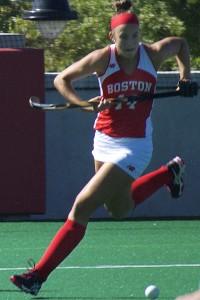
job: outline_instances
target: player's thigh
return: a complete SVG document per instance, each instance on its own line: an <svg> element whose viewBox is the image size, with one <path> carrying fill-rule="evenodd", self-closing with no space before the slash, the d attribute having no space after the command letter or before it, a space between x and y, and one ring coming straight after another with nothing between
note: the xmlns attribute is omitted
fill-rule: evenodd
<svg viewBox="0 0 200 300"><path fill-rule="evenodd" d="M100 206L106 204L113 203L114 199L116 199L116 205L120 205L123 195L125 200L130 198L130 186L133 179L117 166L111 163L104 163L98 171L92 178L88 183L77 196L73 208L76 213L82 213L90 214Z"/></svg>
<svg viewBox="0 0 200 300"><path fill-rule="evenodd" d="M104 165L104 162L99 161L95 160L94 159L95 173L97 173L98 172L100 168Z"/></svg>
<svg viewBox="0 0 200 300"><path fill-rule="evenodd" d="M133 202L130 196L130 188L128 183L127 190L126 192L125 188L126 190L126 186L120 191L118 192L117 197L115 196L112 198L107 199L105 204L104 205L104 206L107 210L111 216L118 219L123 218L127 215L130 210L133 209ZM101 168L104 163L99 161L96 161L95 159L95 170L96 172ZM132 176L130 180L132 184L132 180L133 182Z"/></svg>
<svg viewBox="0 0 200 300"><path fill-rule="evenodd" d="M104 204L105 207L111 216L116 219L121 219L126 217L130 211L134 208L134 204L132 198L131 200L130 192L130 188L129 188L125 191L119 192L117 196L111 199Z"/></svg>

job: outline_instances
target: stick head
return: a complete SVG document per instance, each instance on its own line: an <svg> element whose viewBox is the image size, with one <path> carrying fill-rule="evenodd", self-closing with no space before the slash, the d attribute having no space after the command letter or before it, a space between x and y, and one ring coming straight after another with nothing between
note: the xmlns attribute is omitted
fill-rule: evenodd
<svg viewBox="0 0 200 300"><path fill-rule="evenodd" d="M39 98L36 96L31 96L29 99L29 105L33 108L34 107L33 103L38 103L39 105L40 101Z"/></svg>

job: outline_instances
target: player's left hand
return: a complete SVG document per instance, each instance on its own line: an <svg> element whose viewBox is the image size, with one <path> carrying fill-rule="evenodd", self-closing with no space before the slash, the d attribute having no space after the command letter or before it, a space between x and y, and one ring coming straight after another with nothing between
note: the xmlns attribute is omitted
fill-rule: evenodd
<svg viewBox="0 0 200 300"><path fill-rule="evenodd" d="M197 95L198 93L198 86L197 82L189 80L179 80L177 87L177 91L179 91L181 96L186 97L192 97Z"/></svg>

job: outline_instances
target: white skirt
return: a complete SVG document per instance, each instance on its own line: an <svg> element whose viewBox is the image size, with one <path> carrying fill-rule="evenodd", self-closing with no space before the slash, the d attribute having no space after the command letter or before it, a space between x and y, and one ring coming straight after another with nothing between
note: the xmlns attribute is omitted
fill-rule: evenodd
<svg viewBox="0 0 200 300"><path fill-rule="evenodd" d="M151 135L147 137L143 138L114 138L104 134L96 130L94 140L94 147L92 153L95 160L102 162L109 162L117 165L128 174L135 179L139 177L144 171L150 163L152 156L153 148L152 141L152 137Z"/></svg>

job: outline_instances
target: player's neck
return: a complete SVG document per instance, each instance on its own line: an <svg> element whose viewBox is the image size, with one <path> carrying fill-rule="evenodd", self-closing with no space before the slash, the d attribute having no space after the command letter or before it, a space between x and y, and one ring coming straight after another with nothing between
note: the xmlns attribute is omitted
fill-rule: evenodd
<svg viewBox="0 0 200 300"><path fill-rule="evenodd" d="M118 55L117 58L118 63L120 67L124 72L128 74L132 74L135 69L136 69L138 61L138 52L135 56L131 57L126 57Z"/></svg>

